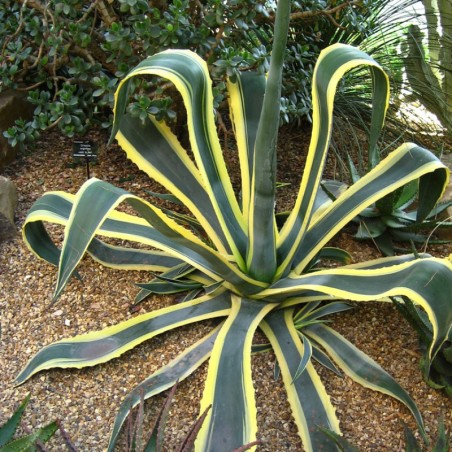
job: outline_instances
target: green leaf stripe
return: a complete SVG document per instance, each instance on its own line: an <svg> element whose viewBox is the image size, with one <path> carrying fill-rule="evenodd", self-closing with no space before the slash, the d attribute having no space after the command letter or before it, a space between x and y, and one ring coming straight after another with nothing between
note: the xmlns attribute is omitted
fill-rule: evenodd
<svg viewBox="0 0 452 452"><path fill-rule="evenodd" d="M296 381L305 370L311 359L312 355L312 347L311 343L307 337L302 334L303 333L298 332L299 335L302 340L303 344L303 354L300 361L299 365L295 373L294 377L292 381L292 384Z"/></svg>
<svg viewBox="0 0 452 452"><path fill-rule="evenodd" d="M401 146L392 153L378 165L347 190L318 217L312 223L297 251L294 261L296 273L301 273L320 247L327 243L333 236L364 209L394 190L414 179L428 177L431 182L432 191L441 193L447 180L448 174L447 168L432 154L426 150L413 144L408 143ZM433 174L434 182L430 177L429 173Z"/></svg>
<svg viewBox="0 0 452 452"><path fill-rule="evenodd" d="M364 270L377 269L388 267L408 262L411 262L419 258L428 258L432 256L422 253L416 257L414 254L408 255L385 257L376 259L369 261L352 264L346 266L347 269L360 269ZM295 297L291 297L282 302L280 306L281 309L302 304L306 304L306 309L309 310L309 305L314 302L329 301L329 305L334 300L344 298L340 296L334 296L330 294L326 294L319 291L307 290L301 294L300 294ZM379 300L384 301L390 302L389 297L384 297ZM298 318L298 312L296 317Z"/></svg>
<svg viewBox="0 0 452 452"><path fill-rule="evenodd" d="M264 74L260 75L254 72L239 72L232 81L229 77L227 85L229 96L229 103L232 122L236 138L241 171L242 190L241 194L242 210L245 221L248 222L249 209L251 190L251 179L253 174L255 145L256 138L259 121L261 114L266 84L266 80Z"/></svg>
<svg viewBox="0 0 452 452"><path fill-rule="evenodd" d="M67 224L73 204L76 196L61 192L48 192L36 201L30 210L23 227L23 238L30 250L38 257L58 267L60 257L60 250L54 243L45 229L44 222L63 225ZM90 255L97 261L109 267L141 270L164 271L180 263L181 260L158 250L140 250L109 245L97 239L93 238L87 250ZM155 232L145 220L118 212L112 212L99 229L99 234L109 237L116 237L140 243L155 244Z"/></svg>
<svg viewBox="0 0 452 452"><path fill-rule="evenodd" d="M294 322L296 327L301 327L308 323L318 319L322 317L352 309L352 305L342 302L331 302L315 309L313 309L306 313L302 316L298 316L299 312L294 318Z"/></svg>
<svg viewBox="0 0 452 452"><path fill-rule="evenodd" d="M93 178L88 181L82 186L77 195L65 231L66 237L60 257L58 279L54 297L57 298L63 289L72 273L79 263L95 234L99 232L101 225L106 223L111 213L121 202L126 201L154 228L149 228L145 231L152 239L152 245L183 260L217 281L224 280L245 293L254 293L262 289L266 285L253 280L246 275L242 273L224 257L206 245L189 231L176 223L155 207L145 201L107 183ZM128 229L129 234L136 227L140 228L139 221L133 220ZM123 229L118 231L117 237L127 239ZM92 206L95 201L100 207L93 211Z"/></svg>
<svg viewBox="0 0 452 452"><path fill-rule="evenodd" d="M371 129L379 132L382 127L388 99L389 88L386 74L372 58L363 52L353 47L340 44L336 44L322 51L316 65L313 76L312 91L313 121L313 132L298 196L294 208L282 229L278 244L278 270L277 275L285 274L290 267L292 260L309 225L315 198L321 177L331 134L333 105L338 82L347 71L358 66L363 65L374 67L373 73L373 98L382 96L384 103L373 115ZM375 92L378 86L379 92ZM377 104L377 99L373 102Z"/></svg>
<svg viewBox="0 0 452 452"><path fill-rule="evenodd" d="M105 243L98 239L93 238L87 249L88 254L95 260L105 266L118 269L131 270L165 271L181 263L181 260L159 250L143 250L110 245Z"/></svg>
<svg viewBox="0 0 452 452"><path fill-rule="evenodd" d="M248 228L248 246L246 259L248 272L253 278L270 283L274 278L277 267L277 259L276 246L278 234L275 217L275 202L277 155L276 151L280 116L280 108L282 80L287 33L290 20L291 1L279 1L274 22L274 37L261 116L259 121L255 144L253 170L251 182L251 189Z"/></svg>
<svg viewBox="0 0 452 452"><path fill-rule="evenodd" d="M202 283L188 280L190 274L194 272L194 268L189 265L183 263L173 267L167 271L159 275L154 275L154 278L148 283L140 283L136 285L142 289L137 296L134 302L141 301L151 293L159 293L161 294L176 293L186 290L194 289L202 287Z"/></svg>
<svg viewBox="0 0 452 452"><path fill-rule="evenodd" d="M128 89L124 90L124 84L134 76L155 75L171 81L182 96L187 112L189 135L192 150L199 169L202 175L205 186L222 226L223 231L228 235L229 243L238 262L240 262L239 256L244 256L246 249L245 226L226 168L216 130L211 85L211 81L206 63L198 56L192 52L181 50L167 50L148 58L139 64L119 85L115 95L116 102L113 135L115 135L121 124L126 102L124 98L128 96Z"/></svg>
<svg viewBox="0 0 452 452"><path fill-rule="evenodd" d="M48 192L35 202L30 211L25 222L23 230L24 240L31 250L39 257L58 266L60 251L53 243L45 230L43 222L49 222L55 224L66 225L77 196L68 193L60 192ZM142 244L155 245L160 234L144 219L121 212L111 211L98 230L98 234L108 237L123 239ZM111 262L113 267L115 261L122 260L120 256L126 253L126 248L110 246L102 242L93 244L92 250L95 258L101 261ZM153 260L152 256L155 252L156 267L148 269L156 271L164 271L180 263L182 261L160 251L150 251L149 260ZM139 260L130 255L132 260ZM132 250L138 253L143 250ZM117 252L118 256L113 256Z"/></svg>
<svg viewBox="0 0 452 452"><path fill-rule="evenodd" d="M224 235L210 198L203 185L201 175L195 166L168 127L151 119L144 122L128 114L123 116L117 138L118 142L131 160L179 199L194 215L219 250L226 253L230 252L227 241Z"/></svg>
<svg viewBox="0 0 452 452"><path fill-rule="evenodd" d="M425 437L425 432L422 417L415 403L406 391L398 384L396 380L383 369L373 359L366 355L333 329L323 324L316 324L306 327L305 333L312 338L323 347L328 354L349 377L365 387L382 392L395 398L405 404L412 413L416 420L419 428Z"/></svg>
<svg viewBox="0 0 452 452"><path fill-rule="evenodd" d="M355 268L347 266L330 270L322 270L314 273L298 276L293 274L286 278L279 281L260 293L258 297L276 301L293 296L302 296L307 291L314 290L337 298L348 299L355 301L371 301L392 296L404 295L423 308L427 313L433 328L433 339L429 353L430 360L434 357L438 350L446 339L452 326L452 310L450 310L450 295L452 291L452 280L449 275L452 270L452 264L445 259L427 258L407 262L394 266L367 269Z"/></svg>
<svg viewBox="0 0 452 452"><path fill-rule="evenodd" d="M174 359L154 373L138 385L126 396L121 405L116 416L108 447L108 451L113 451L118 439L121 428L128 415L133 408L139 404L142 398L145 400L171 387L178 382L183 380L190 375L203 363L209 358L213 346L221 326L220 325L200 340L188 348Z"/></svg>
<svg viewBox="0 0 452 452"><path fill-rule="evenodd" d="M420 221L424 220L435 206L447 188L450 177L450 171L446 167L444 174L430 173L419 179L419 191L416 221Z"/></svg>
<svg viewBox="0 0 452 452"><path fill-rule="evenodd" d="M229 293L224 292L214 295L207 295L192 301L160 309L128 320L100 331L85 334L55 342L43 348L31 359L15 380L16 384L20 384L39 371L58 367L63 368L82 368L106 362L118 356L151 338L166 331L188 324L208 319L229 315L231 305Z"/></svg>
<svg viewBox="0 0 452 452"><path fill-rule="evenodd" d="M151 293L166 294L170 294L182 292L200 288L202 288L202 284L194 281L184 280L186 279L178 280L168 281L156 279L148 283L138 283L137 286Z"/></svg>
<svg viewBox="0 0 452 452"><path fill-rule="evenodd" d="M281 372L294 418L303 444L304 450L311 451L330 450L331 444L330 439L319 431L319 427L325 427L340 434L339 423L335 414L335 410L325 389L319 377L311 363L307 364L305 370L297 376L297 371L305 353L304 349L293 323L293 309L272 311L262 322L260 326L264 333L269 339L275 353Z"/></svg>
<svg viewBox="0 0 452 452"><path fill-rule="evenodd" d="M56 266L58 265L60 255L60 251L48 234L42 222L43 221L49 222L55 224L65 225L69 217L72 206L71 200L75 197L72 195L68 195L62 192L49 192L45 194L34 203L27 216L22 231L24 241L30 250L38 257Z"/></svg>
<svg viewBox="0 0 452 452"><path fill-rule="evenodd" d="M212 351L205 388L201 404L200 413L204 412L208 406L212 406L198 435L195 445L196 449L211 452L231 451L255 440L257 430L256 409L251 371L251 349L253 335L261 320L276 305L266 303L262 303L232 295L232 306L230 314L223 325Z"/></svg>

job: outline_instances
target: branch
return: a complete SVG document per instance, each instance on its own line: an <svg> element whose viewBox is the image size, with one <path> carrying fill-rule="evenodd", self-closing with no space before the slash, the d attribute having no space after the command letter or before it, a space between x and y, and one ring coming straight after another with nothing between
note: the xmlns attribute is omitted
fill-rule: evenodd
<svg viewBox="0 0 452 452"><path fill-rule="evenodd" d="M106 26L109 27L115 22L117 21L117 19L115 15L111 15L104 1L105 0L100 0L97 2L97 8L96 8L99 12L102 19Z"/></svg>
<svg viewBox="0 0 452 452"><path fill-rule="evenodd" d="M18 0L19 3L24 7L28 6L29 7L35 9L44 15L46 13L46 9L42 3L38 0Z"/></svg>
<svg viewBox="0 0 452 452"><path fill-rule="evenodd" d="M85 48L80 47L74 44L71 48L73 53L76 55L83 57L85 60L89 61L90 64L94 65L96 62L94 58L89 51Z"/></svg>
<svg viewBox="0 0 452 452"><path fill-rule="evenodd" d="M63 118L63 116L61 116L57 119L51 124L46 128L46 130L50 130L56 127Z"/></svg>
<svg viewBox="0 0 452 452"><path fill-rule="evenodd" d="M362 6L362 0L351 0L343 3L343 4L333 7L328 7L322 10L310 11L300 11L291 13L290 17L290 21L313 21L321 17L325 17L338 28L343 28L336 20L334 17L336 14L349 7L358 6ZM257 20L257 22L261 22L266 21L274 22L275 17L275 13L270 13L268 17Z"/></svg>
<svg viewBox="0 0 452 452"><path fill-rule="evenodd" d="M337 26L340 26L336 21L333 16L349 6L362 6L362 0L351 0L332 8L327 8L323 10L313 11L295 12L291 14L290 19L291 21L298 20L310 20L319 16L325 16Z"/></svg>
<svg viewBox="0 0 452 452"><path fill-rule="evenodd" d="M41 80L43 81L38 82L33 85L25 87L17 87L16 90L18 91L25 92L30 91L40 86L45 83L46 83L46 80Z"/></svg>
<svg viewBox="0 0 452 452"><path fill-rule="evenodd" d="M23 68L14 76L15 80L23 80L28 73L33 69L41 62L41 58L43 51L43 45L41 44L38 54L38 56L30 55L28 56L26 61L24 61ZM69 59L68 55L63 54L61 57L54 56L53 60L42 67L49 75L52 80L65 78L56 75L57 70L62 66L63 66L67 63ZM39 81L37 84L32 86L31 88L27 87L21 90L27 90L32 89L37 86L43 83Z"/></svg>
<svg viewBox="0 0 452 452"><path fill-rule="evenodd" d="M3 55L7 46L8 46L9 42L17 36L18 36L22 29L24 25L23 18L23 11L26 5L27 1L28 0L25 0L20 10L19 20L19 24L17 30L11 35L6 37L5 41L4 42L1 54Z"/></svg>
<svg viewBox="0 0 452 452"><path fill-rule="evenodd" d="M225 28L224 25L222 25L218 28L218 32L216 33L215 40L214 44L211 47L209 51L206 56L206 59L213 55L214 51L219 45L223 37L224 29Z"/></svg>
<svg viewBox="0 0 452 452"><path fill-rule="evenodd" d="M38 0L18 0L19 3L24 7L29 7L38 11L45 17L47 16L47 15L51 17L53 23L54 19L47 6L47 5L48 4L44 5Z"/></svg>
<svg viewBox="0 0 452 452"><path fill-rule="evenodd" d="M81 23L85 22L92 10L96 11L97 5L99 2L99 0L94 0L94 2L90 4L90 5L86 10L83 15L77 22L77 23Z"/></svg>

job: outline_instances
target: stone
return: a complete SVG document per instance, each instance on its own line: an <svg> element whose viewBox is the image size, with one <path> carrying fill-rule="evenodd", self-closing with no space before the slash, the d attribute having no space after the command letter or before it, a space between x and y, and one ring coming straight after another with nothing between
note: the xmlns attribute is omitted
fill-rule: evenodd
<svg viewBox="0 0 452 452"><path fill-rule="evenodd" d="M17 205L17 189L12 181L3 176L0 176L0 242L14 238L17 234L17 232L14 220L14 212Z"/></svg>
<svg viewBox="0 0 452 452"><path fill-rule="evenodd" d="M3 132L13 125L17 119L31 119L33 115L34 107L27 101L26 94L21 92L9 90L0 93L0 171L15 158L17 151L17 147L13 148L8 144L8 140L3 136Z"/></svg>

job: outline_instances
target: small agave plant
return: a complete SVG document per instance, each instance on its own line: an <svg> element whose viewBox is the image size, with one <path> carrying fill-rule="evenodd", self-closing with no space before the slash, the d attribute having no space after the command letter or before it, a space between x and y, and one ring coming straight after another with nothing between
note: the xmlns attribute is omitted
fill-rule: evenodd
<svg viewBox="0 0 452 452"><path fill-rule="evenodd" d="M346 309L341 300L390 302L389 296L405 296L424 309L432 326L432 339L427 358L431 361L447 338L452 324L452 265L450 260L410 255L384 258L350 265L347 253L326 247L329 241L352 219L381 198L415 179L420 179L420 196L428 213L433 208L448 182L448 170L432 153L413 144L403 144L357 182L331 201L320 188L331 133L333 104L337 85L346 71L361 65L369 66L374 85L371 147L375 145L383 123L388 100L388 77L373 59L358 49L343 45L330 46L320 54L313 76L313 133L296 201L282 227L276 223L276 152L283 59L290 14L290 0L280 0L277 4L274 45L268 78L251 72L241 73L228 80L231 115L237 142L241 176L240 198L233 189L216 131L211 80L205 62L189 50L169 50L146 59L128 74L116 91L113 135L135 164L161 184L191 212L188 216L162 209L134 195L95 178L87 181L76 195L60 192L47 193L32 206L23 228L24 240L37 256L59 267L55 297L59 296L85 253L113 268L148 270L154 278L140 289L139 299L150 293L186 292L183 302L143 314L106 329L54 342L37 353L15 379L19 385L38 372L55 367L80 368L101 364L166 331L208 319L222 320L212 331L146 379L126 397L117 416L108 449L113 450L128 412L140 403L141 393L147 399L191 375L207 359L208 371L199 412L211 407L197 436L194 449L202 451L230 451L257 441L258 428L251 366L252 340L259 327L274 351L303 446L309 452L333 447L333 442L320 428L340 434L339 421L325 388L312 363L311 356L332 367L334 363L347 375L364 386L386 393L407 406L425 435L421 414L407 392L375 362L321 320L324 315ZM154 75L173 83L185 103L191 150L190 156L167 125L150 116L143 121L125 112L135 78ZM45 228L47 222L65 226L65 236L61 251L52 241ZM318 264L323 256L339 258L344 265L326 270ZM136 248L109 245L102 237L118 238L137 244ZM139 215L132 215L116 209L125 202Z"/></svg>
<svg viewBox="0 0 452 452"><path fill-rule="evenodd" d="M132 413L128 414L124 452L164 452L164 438L166 425L168 418L171 404L176 391L177 382L171 389L154 422L146 439L144 429L144 393L142 393L140 402L137 409L135 420ZM188 433L178 446L175 452L182 452L192 450L196 436L204 420L208 410L206 410L194 423L190 428Z"/></svg>
<svg viewBox="0 0 452 452"><path fill-rule="evenodd" d="M438 428L438 433L433 445L431 447L431 452L450 452L450 441L448 433L445 429L443 421L440 421ZM352 444L336 433L325 429L321 430L327 435L336 443L338 449L342 452L359 452L359 449L352 445ZM405 452L420 452L423 450L422 446L416 438L412 431L403 423L406 444L405 448Z"/></svg>
<svg viewBox="0 0 452 452"><path fill-rule="evenodd" d="M449 332L448 338L443 343L431 362L428 356L428 351L432 341L432 328L425 314L420 308L415 306L411 300L406 297L395 297L391 299L397 308L412 326L414 330L418 333L419 338L420 348L423 354L420 361L420 366L424 377L427 383L432 387L436 389L443 389L448 396L452 397L452 328Z"/></svg>
<svg viewBox="0 0 452 452"><path fill-rule="evenodd" d="M394 255L396 250L395 242L407 242L413 244L432 244L447 243L451 240L440 240L433 235L437 230L452 229L452 222L450 218L444 218L448 208L452 205L452 200L437 203L430 212L419 204L424 199L418 199L418 181L414 180L380 199L374 204L365 209L352 221L358 225L355 237L360 240L372 240L385 257ZM350 171L354 184L361 178L351 159L349 159ZM379 158L376 148L369 158L370 169L376 166L379 162ZM425 231L433 231L427 235Z"/></svg>
<svg viewBox="0 0 452 452"><path fill-rule="evenodd" d="M49 424L38 429L32 433L16 438L14 438L25 410L29 402L31 396L28 394L8 420L4 424L0 426L0 451L4 452L27 451L32 452L38 450L37 444L43 445L46 442L55 434L58 429L58 422L56 421L49 423ZM39 450L43 450L41 447Z"/></svg>

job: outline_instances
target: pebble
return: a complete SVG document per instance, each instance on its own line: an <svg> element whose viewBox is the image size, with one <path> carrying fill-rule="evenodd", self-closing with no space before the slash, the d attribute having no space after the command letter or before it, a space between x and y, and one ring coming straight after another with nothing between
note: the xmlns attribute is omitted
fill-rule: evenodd
<svg viewBox="0 0 452 452"><path fill-rule="evenodd" d="M78 281L71 282L58 304L49 310L50 289L55 281L55 269L36 259L19 239L10 245L4 245L0 260L6 271L0 274L0 288L7 294L5 307L1 299L2 332L0 354L0 425L8 418L13 407L30 390L33 400L25 412L25 421L34 415L37 422L48 417L59 417L79 451L101 452L105 450L114 417L120 403L136 382L145 378L160 366L161 355L171 360L180 345L188 346L197 327L189 328L179 336L167 333L108 363L88 369L56 369L36 375L17 389L11 383L17 373L35 351L52 341L84 332L99 330L106 314L109 326L129 317L128 305L135 292L130 283L141 278L128 272L123 273L109 269L100 270L89 260L81 264L84 281L83 291ZM394 314L385 306L377 309L368 307L338 316L337 324L342 325L344 335L354 342L360 342L374 358L378 358L388 368L388 363L403 361L394 370L405 380L404 387L414 396L425 418L428 430L435 434L437 420L444 414L448 431L452 430L452 400L426 386L420 377L417 358L409 357L405 359L399 341L400 322L393 320ZM335 406L345 435L363 451L378 450L402 450L398 438L403 437L403 426L388 420L397 415L414 429L414 424L407 410L400 404L381 394L362 388L347 377L339 378L326 371L319 371ZM289 451L302 450L293 423L281 380L274 382L269 354L253 357L253 370L256 386L260 438L266 442L258 448L259 452ZM203 366L195 375L180 383L171 411L178 414L169 420L168 451L178 444L178 437L197 415L197 402L203 387L207 366ZM43 190L30 191L39 177L32 175L36 168L46 168L47 163L62 160L45 145L28 160L23 160L14 175L29 174L31 178L22 185L23 200L32 202ZM112 166L116 174L122 173L128 164L126 160L100 168L106 160L100 160L99 175L108 181L108 167ZM87 176L82 167L71 171L74 193ZM143 313L165 305L158 297L144 305ZM158 396L146 405L157 411L165 396ZM64 449L59 436L49 449L58 451ZM47 178L44 185L49 189L59 189L51 178ZM415 336L410 333L403 343L417 344ZM121 295L111 298L108 293L112 287ZM52 149L64 147L68 139L62 139L60 144ZM23 203L17 217L25 218ZM22 286L18 299L15 281ZM365 259L373 248L366 246ZM347 422L347 413L354 417L353 422ZM342 240L350 239L346 233ZM388 415L382 416L383 408Z"/></svg>

